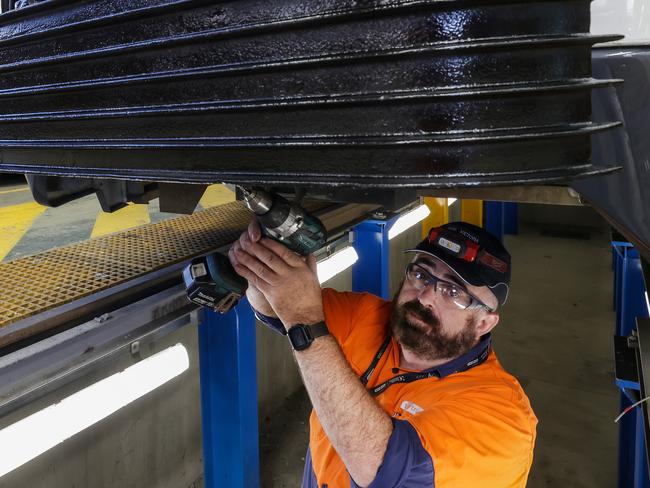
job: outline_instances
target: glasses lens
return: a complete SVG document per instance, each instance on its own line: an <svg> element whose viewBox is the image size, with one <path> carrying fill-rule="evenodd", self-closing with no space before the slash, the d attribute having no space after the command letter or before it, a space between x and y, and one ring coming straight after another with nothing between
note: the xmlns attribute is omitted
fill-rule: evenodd
<svg viewBox="0 0 650 488"><path fill-rule="evenodd" d="M441 294L449 304L452 304L458 308L465 309L469 307L472 302L472 297L465 291L451 283L443 282L438 283L438 289Z"/></svg>
<svg viewBox="0 0 650 488"><path fill-rule="evenodd" d="M471 306L474 300L469 293L453 283L441 281L436 277L430 274L415 263L410 263L406 269L406 277L416 289L421 290L431 284L438 293L448 305L461 309L466 309Z"/></svg>
<svg viewBox="0 0 650 488"><path fill-rule="evenodd" d="M428 283L431 277L421 268L415 264L412 263L407 266L406 275L409 280L416 288L421 289L425 287Z"/></svg>

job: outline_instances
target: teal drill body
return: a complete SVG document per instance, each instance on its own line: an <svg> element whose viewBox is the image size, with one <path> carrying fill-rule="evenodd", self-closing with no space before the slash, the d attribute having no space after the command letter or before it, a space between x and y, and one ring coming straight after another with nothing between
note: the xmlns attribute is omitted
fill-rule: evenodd
<svg viewBox="0 0 650 488"><path fill-rule="evenodd" d="M281 242L294 252L306 256L321 248L325 244L327 236L325 227L317 217L311 215L298 205L290 202L279 195L260 190L242 188L245 204L255 214L264 235ZM183 277L189 299L195 303L222 313L229 311L245 293L247 286L246 280L239 276L232 267L227 257L215 252L214 254L194 259L183 271Z"/></svg>

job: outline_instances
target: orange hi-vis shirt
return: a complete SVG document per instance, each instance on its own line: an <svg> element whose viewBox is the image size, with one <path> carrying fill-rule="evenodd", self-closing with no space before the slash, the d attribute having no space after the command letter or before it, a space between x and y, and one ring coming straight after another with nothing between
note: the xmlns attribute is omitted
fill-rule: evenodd
<svg viewBox="0 0 650 488"><path fill-rule="evenodd" d="M490 346L490 340L487 336L468 355L434 369L436 374L428 378L410 382L393 384L374 397L392 418L395 426L383 463L372 486L434 486L438 488L524 488L532 462L537 421L526 395L516 379L502 368ZM323 299L326 323L355 373L360 376L365 373L390 333L388 326L392 303L366 293L338 292L331 289L323 289ZM305 475L302 485L332 488L355 487L343 463L323 430L316 413L312 412L310 419L310 444ZM392 337L369 379L366 387L370 389L406 371L399 369L400 352L398 343ZM397 432L404 432L405 426L417 445L433 468L433 485L415 474L417 465L413 467L413 478L409 478L410 463L400 458L411 459L412 442L405 442L403 433L397 440Z"/></svg>

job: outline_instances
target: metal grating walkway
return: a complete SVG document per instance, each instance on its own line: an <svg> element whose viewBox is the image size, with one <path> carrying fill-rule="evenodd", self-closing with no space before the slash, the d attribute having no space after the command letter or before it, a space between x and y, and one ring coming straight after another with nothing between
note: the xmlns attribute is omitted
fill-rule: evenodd
<svg viewBox="0 0 650 488"><path fill-rule="evenodd" d="M89 240L0 264L0 330L10 324L42 312L104 290L146 274L192 258L228 244L235 240L251 219L251 215L241 202L233 202L196 213Z"/></svg>

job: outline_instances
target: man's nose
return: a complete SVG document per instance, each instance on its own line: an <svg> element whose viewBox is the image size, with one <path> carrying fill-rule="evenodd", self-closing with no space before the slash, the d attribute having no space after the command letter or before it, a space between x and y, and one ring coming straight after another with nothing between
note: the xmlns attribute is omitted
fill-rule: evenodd
<svg viewBox="0 0 650 488"><path fill-rule="evenodd" d="M418 299L422 305L427 307L434 308L439 302L440 297L436 290L436 286L434 284L430 284L419 290Z"/></svg>

